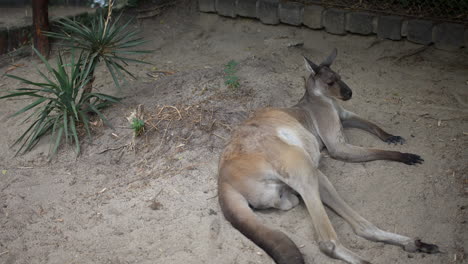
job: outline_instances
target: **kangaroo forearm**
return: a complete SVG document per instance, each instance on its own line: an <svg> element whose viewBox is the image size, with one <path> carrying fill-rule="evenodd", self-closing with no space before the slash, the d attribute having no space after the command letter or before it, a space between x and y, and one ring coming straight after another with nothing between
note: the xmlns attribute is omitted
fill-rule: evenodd
<svg viewBox="0 0 468 264"><path fill-rule="evenodd" d="M330 154L333 158L349 162L362 162L378 160L387 160L398 161L401 153L394 151L387 151L375 149L366 149L362 148L358 149L351 150L351 149L332 152Z"/></svg>
<svg viewBox="0 0 468 264"><path fill-rule="evenodd" d="M398 152L399 151L392 151L376 149L368 149L347 144L343 146L333 147L328 149L331 156L336 159L342 160L348 162L362 162L378 160L387 160L401 162L406 164L411 165L418 163L422 163L423 159L419 156L414 154Z"/></svg>
<svg viewBox="0 0 468 264"><path fill-rule="evenodd" d="M343 120L342 125L346 128L358 128L373 134L379 137L380 139L385 140L390 137L392 136L392 135L386 132L378 126L375 124L371 122L358 117L350 117L349 119Z"/></svg>

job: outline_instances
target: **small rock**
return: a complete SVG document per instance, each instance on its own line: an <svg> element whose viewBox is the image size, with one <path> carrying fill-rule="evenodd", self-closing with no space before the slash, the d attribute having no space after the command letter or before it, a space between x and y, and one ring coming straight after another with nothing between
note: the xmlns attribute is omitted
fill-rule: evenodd
<svg viewBox="0 0 468 264"><path fill-rule="evenodd" d="M160 210L162 208L162 204L161 203L156 201L152 201L150 205L149 206L150 209L155 210Z"/></svg>
<svg viewBox="0 0 468 264"><path fill-rule="evenodd" d="M217 215L217 212L212 209L210 209L208 214L211 215Z"/></svg>

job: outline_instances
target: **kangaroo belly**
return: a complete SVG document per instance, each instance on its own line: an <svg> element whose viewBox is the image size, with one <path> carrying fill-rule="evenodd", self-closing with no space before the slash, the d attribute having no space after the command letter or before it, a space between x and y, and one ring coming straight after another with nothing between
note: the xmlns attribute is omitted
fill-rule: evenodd
<svg viewBox="0 0 468 264"><path fill-rule="evenodd" d="M281 127L277 128L277 135L280 140L285 143L289 145L298 147L304 150L310 157L314 165L317 167L320 159L320 145L315 135L314 135L301 126L297 126L292 128L290 127Z"/></svg>

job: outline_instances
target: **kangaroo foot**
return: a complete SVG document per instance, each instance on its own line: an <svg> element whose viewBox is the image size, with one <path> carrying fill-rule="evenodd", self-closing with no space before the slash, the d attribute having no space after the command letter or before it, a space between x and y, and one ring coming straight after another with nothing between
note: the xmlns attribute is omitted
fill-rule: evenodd
<svg viewBox="0 0 468 264"><path fill-rule="evenodd" d="M321 251L330 257L337 259L340 259L350 264L371 264L370 262L362 258L356 254L335 241L322 241L320 242L319 243L319 247Z"/></svg>
<svg viewBox="0 0 468 264"><path fill-rule="evenodd" d="M438 246L434 244L425 243L423 242L419 239L415 239L413 243L409 243L408 245L404 246L404 250L408 252L418 252L430 254L440 253L442 251L440 251Z"/></svg>
<svg viewBox="0 0 468 264"><path fill-rule="evenodd" d="M395 144L395 145L399 143L400 143L400 145L404 144L406 141L405 139L400 136L391 136L386 139L383 141L389 144Z"/></svg>
<svg viewBox="0 0 468 264"><path fill-rule="evenodd" d="M424 160L418 155L409 153L402 153L401 155L401 159L400 161L408 165L422 164Z"/></svg>

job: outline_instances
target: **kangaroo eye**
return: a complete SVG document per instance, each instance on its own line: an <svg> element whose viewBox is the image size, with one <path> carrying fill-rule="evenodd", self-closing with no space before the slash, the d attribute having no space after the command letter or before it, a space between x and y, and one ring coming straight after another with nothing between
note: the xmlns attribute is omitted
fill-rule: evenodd
<svg viewBox="0 0 468 264"><path fill-rule="evenodd" d="M336 82L334 81L330 81L326 83L329 85L332 85Z"/></svg>

